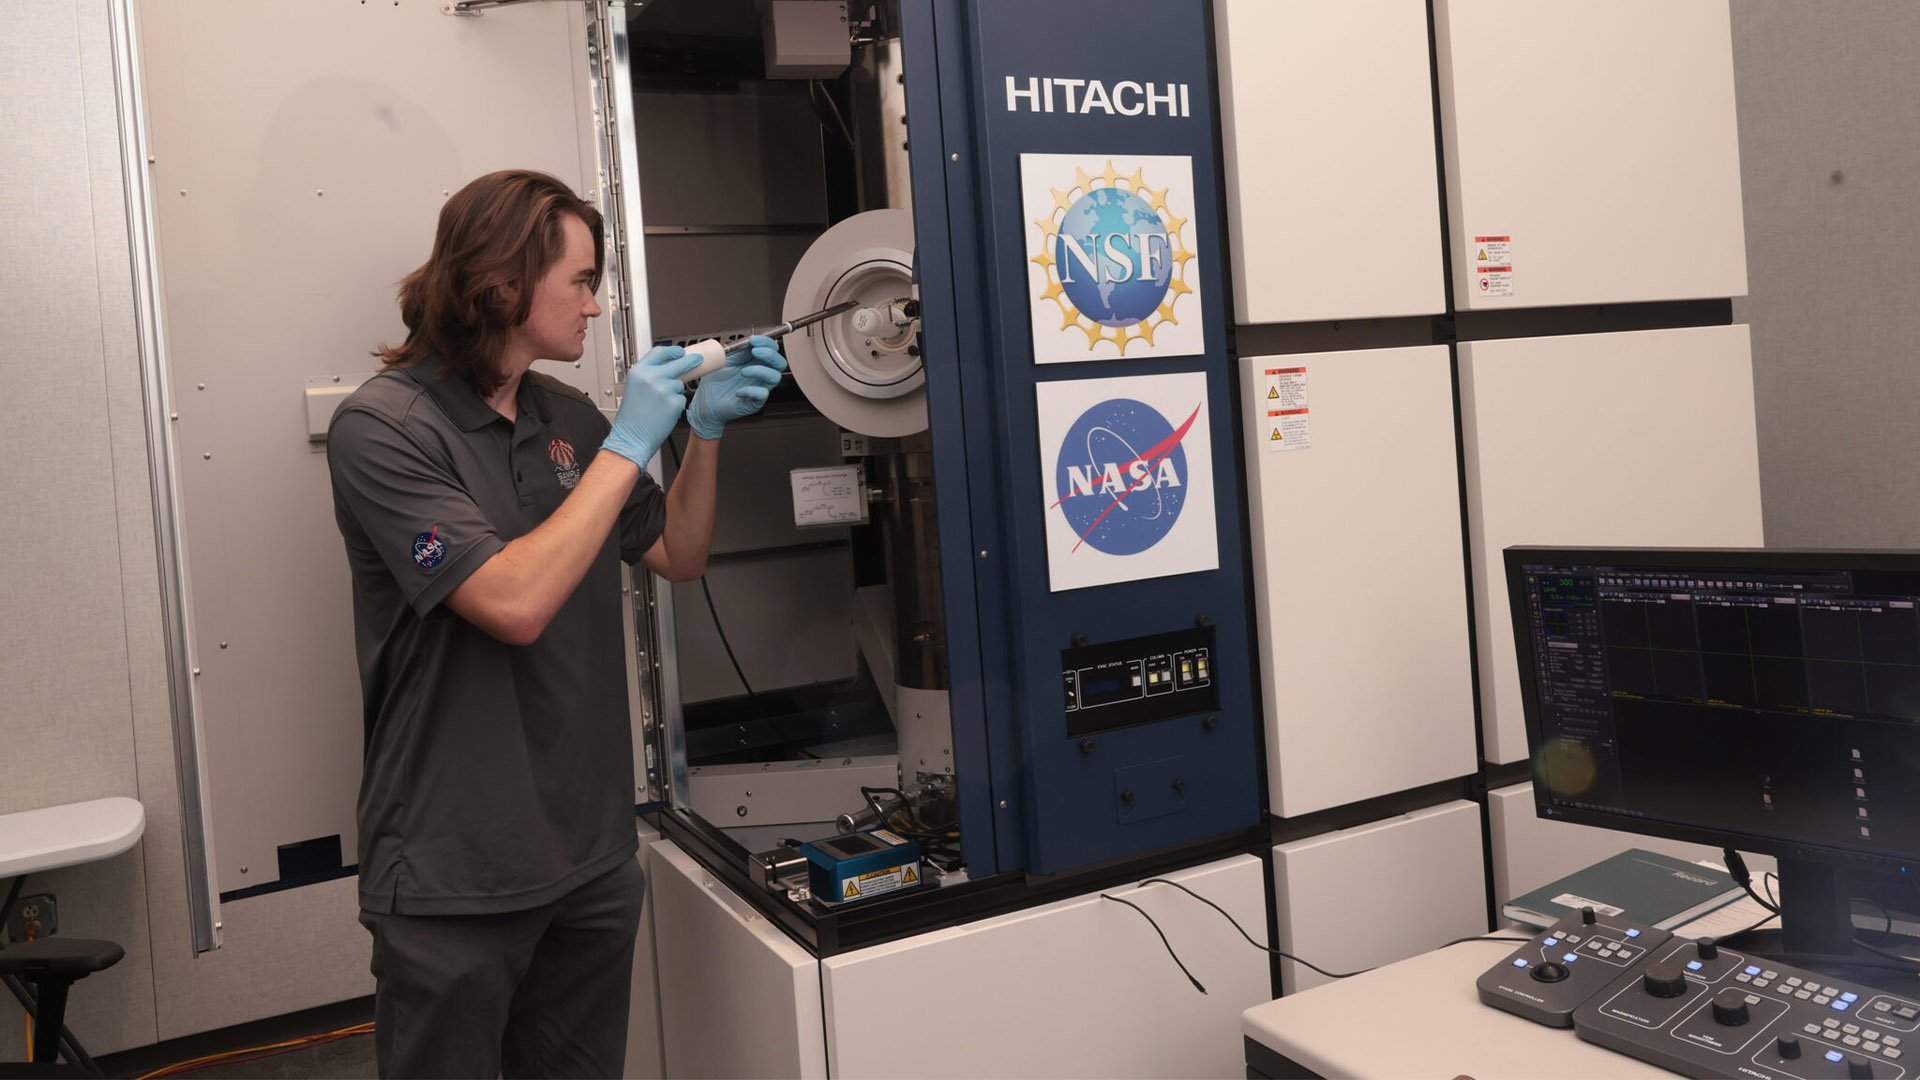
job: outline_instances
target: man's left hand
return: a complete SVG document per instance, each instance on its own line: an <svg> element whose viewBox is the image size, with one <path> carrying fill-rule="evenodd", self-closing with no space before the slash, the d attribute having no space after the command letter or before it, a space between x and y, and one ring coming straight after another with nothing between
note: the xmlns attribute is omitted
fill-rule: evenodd
<svg viewBox="0 0 1920 1080"><path fill-rule="evenodd" d="M719 438L726 423L755 413L763 407L773 386L777 385L788 364L771 338L756 334L748 340L747 347L728 354L725 365L701 379L686 415L690 426L696 435L709 440Z"/></svg>

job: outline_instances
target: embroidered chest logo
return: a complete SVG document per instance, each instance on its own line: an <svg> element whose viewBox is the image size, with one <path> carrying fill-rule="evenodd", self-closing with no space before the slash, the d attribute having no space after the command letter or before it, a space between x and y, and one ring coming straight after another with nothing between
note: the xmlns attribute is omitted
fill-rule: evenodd
<svg viewBox="0 0 1920 1080"><path fill-rule="evenodd" d="M446 543L437 538L437 524L430 532L418 534L413 540L411 550L413 560L421 570L430 571L438 566L443 562L447 552Z"/></svg>
<svg viewBox="0 0 1920 1080"><path fill-rule="evenodd" d="M572 489L578 483L582 470L577 461L574 447L565 440L555 439L550 442L548 453L556 478L563 488Z"/></svg>

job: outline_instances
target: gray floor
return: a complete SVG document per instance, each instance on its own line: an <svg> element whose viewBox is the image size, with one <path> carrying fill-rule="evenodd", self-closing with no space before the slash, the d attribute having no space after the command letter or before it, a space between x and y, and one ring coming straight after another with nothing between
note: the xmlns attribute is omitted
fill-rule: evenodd
<svg viewBox="0 0 1920 1080"><path fill-rule="evenodd" d="M330 1080L370 1080L376 1076L373 1036L369 1034L350 1036L322 1046L301 1049L254 1061L216 1065L175 1075L199 1078L247 1078L251 1080L304 1080L308 1078L326 1078Z"/></svg>

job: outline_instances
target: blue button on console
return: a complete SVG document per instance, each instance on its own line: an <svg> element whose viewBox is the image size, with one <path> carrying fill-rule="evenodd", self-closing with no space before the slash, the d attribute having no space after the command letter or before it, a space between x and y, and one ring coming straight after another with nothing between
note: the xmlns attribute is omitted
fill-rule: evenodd
<svg viewBox="0 0 1920 1080"><path fill-rule="evenodd" d="M1687 965L1688 970L1695 971L1701 970L1704 966L1702 962L1696 960L1694 961L1690 961Z"/></svg>
<svg viewBox="0 0 1920 1080"><path fill-rule="evenodd" d="M1838 1062L1843 1060L1844 1055L1836 1051L1829 1051L1824 1055L1827 1060L1831 1062Z"/></svg>
<svg viewBox="0 0 1920 1080"><path fill-rule="evenodd" d="M1517 958L1513 963L1516 968L1524 968L1528 966L1528 961L1524 958Z"/></svg>
<svg viewBox="0 0 1920 1080"><path fill-rule="evenodd" d="M1841 994L1841 1000L1842 1000L1850 1004L1856 1002L1858 999L1858 995L1851 992Z"/></svg>
<svg viewBox="0 0 1920 1080"><path fill-rule="evenodd" d="M1625 932L1625 936L1629 938L1636 938L1642 934L1638 929L1627 929Z"/></svg>
<svg viewBox="0 0 1920 1080"><path fill-rule="evenodd" d="M1559 942L1559 938L1555 937L1548 937L1543 941L1543 945L1547 947L1556 946Z"/></svg>
<svg viewBox="0 0 1920 1080"><path fill-rule="evenodd" d="M1846 1011L1849 1007L1849 1003L1841 1000L1836 1000L1831 1003L1831 1008L1837 1011Z"/></svg>
<svg viewBox="0 0 1920 1080"><path fill-rule="evenodd" d="M1563 956L1563 961L1567 963L1574 963L1579 959L1578 955L1570 952Z"/></svg>
<svg viewBox="0 0 1920 1080"><path fill-rule="evenodd" d="M1745 974L1751 976L1760 974L1762 970L1759 966L1749 966L1743 970L1745 970Z"/></svg>

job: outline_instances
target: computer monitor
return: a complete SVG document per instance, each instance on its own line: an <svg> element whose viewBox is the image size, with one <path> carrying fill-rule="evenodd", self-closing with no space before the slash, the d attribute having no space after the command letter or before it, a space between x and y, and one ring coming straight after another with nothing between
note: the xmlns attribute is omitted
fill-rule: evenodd
<svg viewBox="0 0 1920 1080"><path fill-rule="evenodd" d="M1779 859L1783 945L1788 951L1836 956L1851 953L1850 879L1920 872L1920 552L1509 547L1505 564L1538 812L1542 817L1774 855Z"/></svg>

